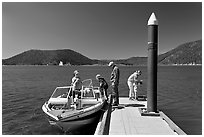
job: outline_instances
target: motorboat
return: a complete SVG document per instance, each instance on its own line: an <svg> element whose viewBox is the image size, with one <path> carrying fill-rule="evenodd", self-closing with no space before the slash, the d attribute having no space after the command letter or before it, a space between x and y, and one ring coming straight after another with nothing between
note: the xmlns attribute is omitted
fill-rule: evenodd
<svg viewBox="0 0 204 137"><path fill-rule="evenodd" d="M106 101L107 99L101 93L99 89L99 87L93 87L91 78L86 80L82 81L82 90L81 88L79 95L81 95L74 98L72 97L73 93L72 86L68 86L58 87L56 88L51 96L48 101L47 101L43 104L42 109L45 114L47 117L50 124L58 127L62 130L66 132L70 132L77 129L92 123L96 121L98 117L102 114L104 105L105 107Z"/></svg>

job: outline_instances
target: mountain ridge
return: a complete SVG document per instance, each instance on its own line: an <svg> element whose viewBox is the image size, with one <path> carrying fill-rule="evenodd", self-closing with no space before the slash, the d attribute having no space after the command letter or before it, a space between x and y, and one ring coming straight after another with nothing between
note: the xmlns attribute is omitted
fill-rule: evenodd
<svg viewBox="0 0 204 137"><path fill-rule="evenodd" d="M126 65L147 65L147 57L131 57L127 59L111 60L105 60L91 59L77 52L70 49L47 50L42 50L32 49L16 55L7 59L3 59L2 62L3 65L58 65L61 60L63 64L76 65L95 65L93 64L106 65L109 61L113 61L117 64ZM171 65L192 64L202 64L202 40L198 40L196 41L188 42L180 45L173 49L165 53L158 55L158 64L161 65Z"/></svg>
<svg viewBox="0 0 204 137"><path fill-rule="evenodd" d="M4 65L57 65L61 60L64 64L68 63L67 64L69 63L73 65L84 65L89 64L89 65L93 64L93 60L92 60L87 57L86 57L79 53L69 49L51 50L37 50L32 49L19 54L7 59L4 59L2 63Z"/></svg>

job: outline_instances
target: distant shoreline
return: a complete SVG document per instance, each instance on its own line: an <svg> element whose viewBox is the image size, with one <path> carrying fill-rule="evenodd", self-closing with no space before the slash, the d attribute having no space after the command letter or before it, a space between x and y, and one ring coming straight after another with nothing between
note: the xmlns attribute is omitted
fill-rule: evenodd
<svg viewBox="0 0 204 137"><path fill-rule="evenodd" d="M63 67L78 66L108 66L108 64L106 65L95 64L91 65L68 65L70 66L65 65L61 66L57 65L1 65L4 66L52 66ZM179 66L177 67L182 66L202 66L202 64L192 64L194 65L190 64L182 64L176 65L172 64L166 65L162 64L158 64L158 66ZM147 68L147 65L128 65L116 64L119 66L129 66L127 67L132 66L139 66L137 67L141 66L145 66L144 67L146 66Z"/></svg>

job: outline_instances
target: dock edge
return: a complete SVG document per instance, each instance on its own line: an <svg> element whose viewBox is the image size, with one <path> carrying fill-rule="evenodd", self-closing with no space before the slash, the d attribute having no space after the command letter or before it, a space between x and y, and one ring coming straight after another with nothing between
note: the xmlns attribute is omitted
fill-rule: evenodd
<svg viewBox="0 0 204 137"><path fill-rule="evenodd" d="M97 125L94 135L109 135L109 129L111 116L112 108L112 99L113 101L112 95L109 95L108 105L106 110L102 116L101 116L98 124Z"/></svg>
<svg viewBox="0 0 204 137"><path fill-rule="evenodd" d="M170 128L179 135L188 135L180 128L166 115L161 111L159 111L160 115L161 118L166 121Z"/></svg>

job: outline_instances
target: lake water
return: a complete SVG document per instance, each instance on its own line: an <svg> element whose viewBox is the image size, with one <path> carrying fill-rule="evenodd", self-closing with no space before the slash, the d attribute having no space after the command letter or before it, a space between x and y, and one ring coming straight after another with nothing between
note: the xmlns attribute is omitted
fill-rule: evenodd
<svg viewBox="0 0 204 137"><path fill-rule="evenodd" d="M57 66L3 66L2 69L2 134L7 135L19 135L23 134L30 135L42 135L63 134L58 128L51 126L45 118L41 108L45 101L49 99L50 95L57 86L62 86L69 85L75 69L79 70L82 80L90 78L93 79L93 84L97 85L95 78L96 74L100 74L109 82L111 70L108 66L65 66L61 67ZM160 66L158 69L158 89L157 93L158 99L157 108L165 113L169 117L183 130L190 135L202 135L202 66ZM147 71L147 67L127 66L119 66L121 75L120 79L119 92L120 96L128 96L128 92L127 79L129 75L138 69L142 71L141 79L144 81L138 92L141 94L146 94Z"/></svg>

